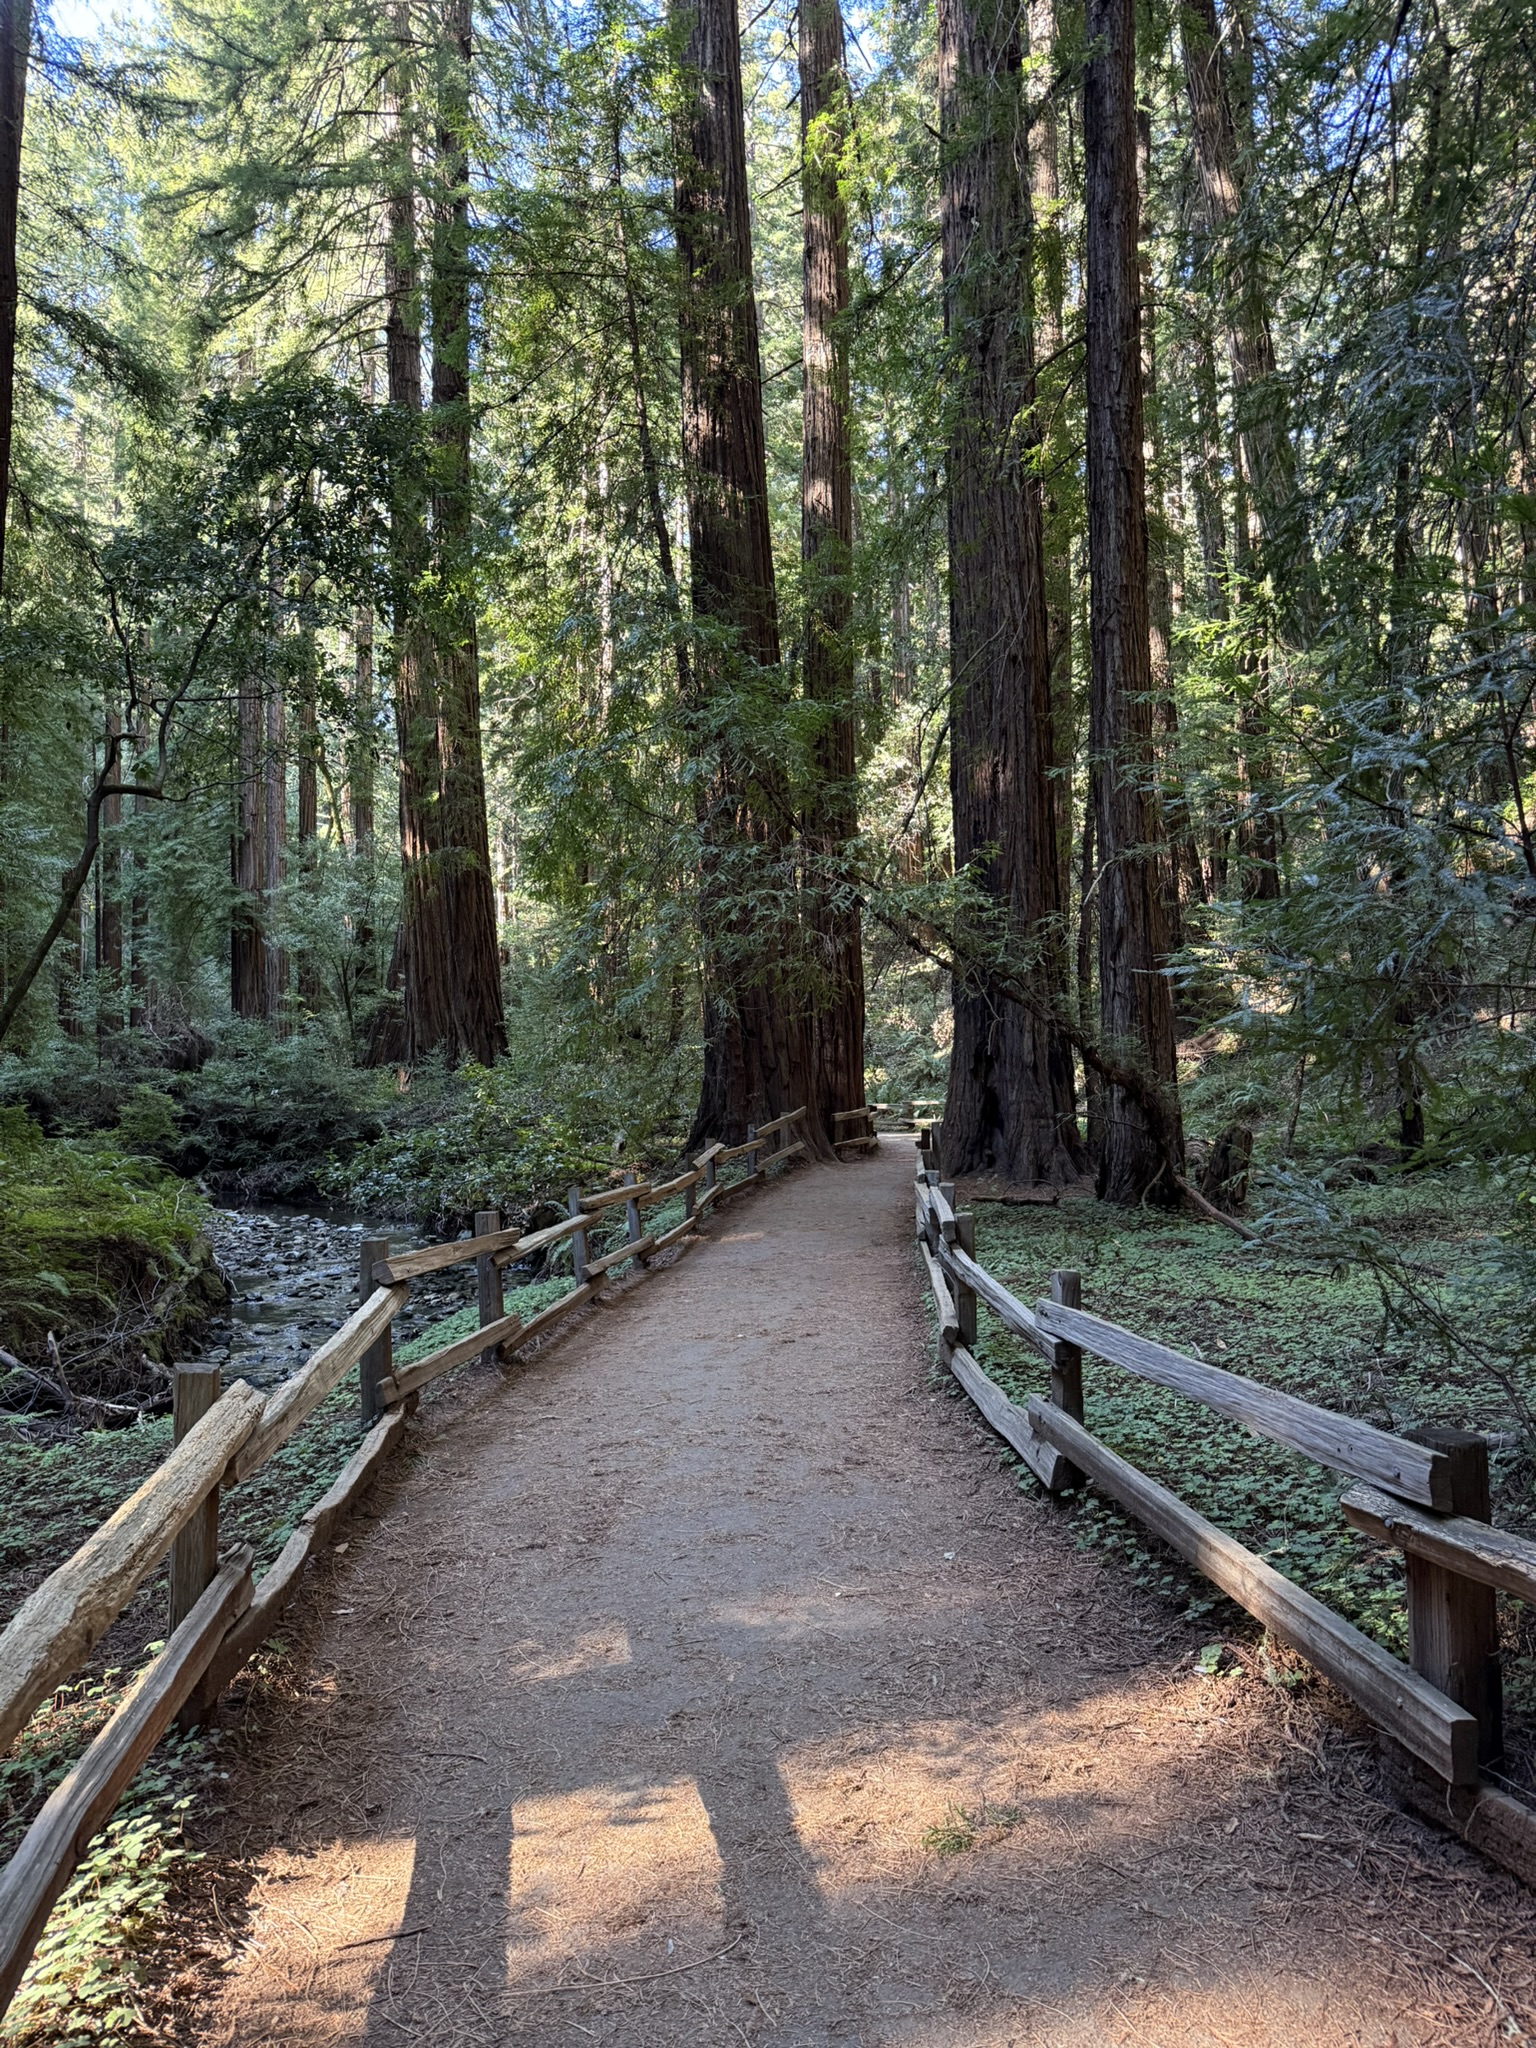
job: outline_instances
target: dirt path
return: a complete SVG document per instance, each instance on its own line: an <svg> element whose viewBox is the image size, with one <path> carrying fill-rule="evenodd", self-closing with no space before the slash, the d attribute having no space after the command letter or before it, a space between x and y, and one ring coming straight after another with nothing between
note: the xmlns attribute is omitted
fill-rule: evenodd
<svg viewBox="0 0 1536 2048"><path fill-rule="evenodd" d="M233 1781L224 1856L242 1859L248 1912L197 2025L204 2043L606 2044L612 2048L772 2042L778 2048L1004 2048L1004 2044L1467 2044L1536 2034L1533 1916L1527 1894L1383 1804L1359 1731L1249 1678L1200 1678L1188 1625L1074 1549L1066 1517L1019 1492L971 1415L933 1380L909 1243L911 1146L890 1139L874 1161L798 1173L715 1223L712 1242L503 1381L486 1377L424 1426L424 1446L312 1592L299 1692L251 1731Z"/></svg>

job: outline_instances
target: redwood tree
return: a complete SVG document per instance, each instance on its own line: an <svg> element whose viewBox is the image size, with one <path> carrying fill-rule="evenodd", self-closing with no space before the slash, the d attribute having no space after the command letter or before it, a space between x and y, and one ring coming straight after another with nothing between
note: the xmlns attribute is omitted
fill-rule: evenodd
<svg viewBox="0 0 1536 2048"><path fill-rule="evenodd" d="M805 594L804 681L806 696L820 708L812 790L804 821L817 956L812 987L815 1091L829 1130L834 1112L864 1106L864 982L860 912L847 867L847 851L858 830L854 653L850 641L853 504L846 323L849 301L848 218L839 180L850 120L843 26L838 0L800 0L798 46L801 122L803 226L802 562Z"/></svg>
<svg viewBox="0 0 1536 2048"><path fill-rule="evenodd" d="M432 320L431 489L427 489L420 449L409 448L397 467L392 523L395 699L400 755L399 791L403 897L400 961L404 986L406 1058L434 1051L488 1063L504 1049L505 1037L481 750L475 579L471 547L469 314L471 285L467 155L470 22L467 0L451 0L437 52L435 159L428 296ZM395 82L397 163L389 201L385 271L387 376L390 401L410 429L420 422L423 398L420 265L411 88L402 54ZM398 17L402 50L409 48L407 22Z"/></svg>
<svg viewBox="0 0 1536 2048"><path fill-rule="evenodd" d="M1094 768L1101 1030L1110 1053L1134 1063L1161 1094L1163 1109L1155 1114L1120 1086L1107 1090L1106 1127L1097 1173L1100 1197L1122 1203L1176 1200L1180 1145L1174 1025L1158 867L1160 827L1152 797L1152 708L1137 235L1139 213L1135 81L1135 0L1088 0L1083 126L1087 278L1087 445L1091 663L1090 750Z"/></svg>
<svg viewBox="0 0 1536 2048"><path fill-rule="evenodd" d="M795 973L799 943L793 892L793 825L786 778L770 742L785 708L767 491L758 322L753 280L739 32L734 0L679 0L687 97L677 140L675 207L682 269L681 336L682 437L690 534L690 588L696 638L691 701L683 707L690 749L703 770L695 789L701 845L700 895L704 976L704 1072L693 1137L741 1138L747 1125L808 1103L808 1139L820 1150L825 1144L813 1072L809 988Z"/></svg>
<svg viewBox="0 0 1536 2048"><path fill-rule="evenodd" d="M942 1135L945 1170L1032 1184L1059 1184L1078 1176L1085 1162L1076 1126L1072 1056L1058 1018L1065 1000L1061 875L1052 784L1052 720L1041 489L1032 461L1040 433L1034 410L1032 225L1021 70L1025 27L1021 0L940 0L938 15L942 177L942 259L953 381L948 483L951 694L951 776L956 868L965 868L996 910L998 930L974 934L954 984L954 1038ZM1030 999L1020 1003L1002 991L987 958L1000 935Z"/></svg>

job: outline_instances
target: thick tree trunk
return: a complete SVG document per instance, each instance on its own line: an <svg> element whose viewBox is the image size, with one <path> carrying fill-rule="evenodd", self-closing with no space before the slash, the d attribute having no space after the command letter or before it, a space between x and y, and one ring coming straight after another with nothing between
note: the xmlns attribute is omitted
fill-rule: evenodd
<svg viewBox="0 0 1536 2048"><path fill-rule="evenodd" d="M440 693L440 885L452 941L447 970L451 1035L436 1042L455 1059L469 1057L488 1065L505 1050L505 1027L484 780L480 714L476 579L472 532L470 335L473 276L469 214L469 81L472 58L471 0L448 0L445 17L447 47L438 103L437 174L431 289L432 343L432 426L435 451L432 517L437 595L433 611Z"/></svg>
<svg viewBox="0 0 1536 2048"><path fill-rule="evenodd" d="M0 580L3 576L13 432L15 367L19 287L17 251L23 130L32 21L31 0L0 0Z"/></svg>
<svg viewBox="0 0 1536 2048"><path fill-rule="evenodd" d="M1179 1141L1174 1029L1170 986L1164 968L1166 941L1158 884L1159 826L1152 798L1151 687L1147 586L1147 543L1138 298L1135 66L1135 0L1089 0L1084 85L1084 155L1087 279L1087 441L1091 667L1090 748L1096 780L1097 898L1101 1029L1111 1054L1136 1063L1163 1092L1175 1150ZM1121 1203L1176 1200L1161 1144L1142 1108L1123 1087L1109 1089L1098 1181L1100 1197Z"/></svg>
<svg viewBox="0 0 1536 2048"><path fill-rule="evenodd" d="M747 1125L808 1103L809 1143L827 1147L813 1079L809 991L795 982L800 946L793 902L792 824L782 770L748 735L735 704L782 693L775 582L767 497L758 328L753 279L739 36L734 0L676 0L690 94L678 134L675 202L683 278L680 356L692 606L698 627L691 704L684 708L697 754L710 768L699 790L701 927L704 968L704 1071L693 1137L741 1138Z"/></svg>
<svg viewBox="0 0 1536 2048"><path fill-rule="evenodd" d="M839 182L848 134L849 101L839 0L801 0L799 16L803 222L803 319L802 558L805 599L804 674L806 697L820 708L814 786L804 821L811 899L810 919L816 938L813 1037L816 1095L829 1132L834 1112L864 1106L864 982L860 912L848 865L848 849L858 830L854 659L850 640L853 507L846 321L849 301L847 217Z"/></svg>
<svg viewBox="0 0 1536 2048"><path fill-rule="evenodd" d="M940 0L938 15L942 179L941 218L946 327L955 369L948 477L951 671L951 772L955 857L995 907L1015 971L1039 998L1038 1008L1007 999L979 956L954 983L954 1041L940 1146L946 1171L1027 1184L1060 1184L1077 1177L1086 1163L1076 1125L1072 1059L1066 1038L1047 1018L1066 1004L1062 882L1050 768L1053 754L1041 492L1031 464L1039 439L1034 404L1032 229L1021 80L1024 29L1018 0Z"/></svg>

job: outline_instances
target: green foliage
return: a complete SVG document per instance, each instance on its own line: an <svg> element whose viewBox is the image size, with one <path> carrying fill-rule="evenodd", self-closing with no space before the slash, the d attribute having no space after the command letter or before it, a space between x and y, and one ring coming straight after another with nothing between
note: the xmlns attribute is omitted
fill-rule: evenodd
<svg viewBox="0 0 1536 2048"><path fill-rule="evenodd" d="M0 1340L20 1357L39 1360L49 1330L63 1338L117 1324L126 1302L137 1304L137 1336L147 1347L162 1345L168 1328L190 1311L205 1313L223 1290L189 1292L208 1278L209 1266L202 1234L205 1208L191 1188L109 1139L47 1140L22 1108L0 1108Z"/></svg>
<svg viewBox="0 0 1536 2048"><path fill-rule="evenodd" d="M163 1931L169 1901L189 1865L201 1859L184 1840L184 1820L194 1801L204 1800L218 1778L212 1743L207 1736L170 1734L162 1743L93 1841L51 1915L0 2029L0 2040L65 2048L143 2033L142 1998L149 1952ZM11 1846L22 1820L63 1776L112 1711L121 1693L120 1673L111 1670L100 1680L65 1689L31 1724L0 1771L0 1791Z"/></svg>
<svg viewBox="0 0 1536 2048"><path fill-rule="evenodd" d="M1395 1432L1428 1421L1498 1432L1523 1431L1522 1413L1536 1391L1536 1366L1512 1344L1519 1325L1479 1320L1486 1357L1453 1359L1426 1325L1384 1314L1380 1287L1362 1260L1326 1262L1300 1243L1244 1246L1215 1226L1106 1212L1076 1202L1055 1210L981 1208L977 1256L1027 1303L1046 1293L1052 1267L1082 1270L1085 1307L1209 1361ZM1181 1398L1093 1360L1084 1367L1087 1420L1095 1434L1399 1655L1407 1649L1401 1561L1350 1531L1336 1505L1346 1481ZM1485 1287L1485 1192L1470 1181L1420 1180L1412 1185L1358 1190L1355 1225L1401 1261L1457 1272L1465 1321L1475 1292ZM1210 1587L1160 1548L1128 1515L1089 1490L1073 1506L1079 1540L1123 1559L1136 1582L1200 1615L1220 1606ZM1044 1390L1044 1371L1032 1349L1001 1329L983 1306L979 1354L1015 1400ZM1495 1454L1496 1519L1519 1528L1536 1520L1530 1450L1512 1443Z"/></svg>

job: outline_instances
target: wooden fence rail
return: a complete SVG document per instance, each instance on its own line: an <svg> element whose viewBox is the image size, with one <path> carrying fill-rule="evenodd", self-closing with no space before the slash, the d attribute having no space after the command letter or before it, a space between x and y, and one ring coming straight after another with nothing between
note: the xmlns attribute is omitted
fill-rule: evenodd
<svg viewBox="0 0 1536 2048"><path fill-rule="evenodd" d="M118 1799L173 1719L200 1719L269 1635L299 1587L306 1565L397 1443L421 1387L474 1357L508 1358L598 1295L621 1264L644 1273L647 1259L670 1247L691 1248L705 1207L763 1181L767 1168L807 1152L788 1135L806 1112L802 1106L750 1135L744 1147L709 1146L689 1170L661 1184L635 1181L569 1197L569 1218L531 1233L500 1227L499 1215L481 1211L473 1236L396 1255L382 1242L364 1244L362 1303L293 1375L266 1396L241 1380L213 1398L150 1478L27 1598L0 1637L0 1749L9 1748L43 1700L77 1673L95 1644L195 1521L198 1539L179 1548L172 1595L186 1613L73 1770L48 1800L0 1877L0 2014L8 2007L54 1903ZM251 1477L294 1433L356 1365L365 1437L329 1490L302 1518L279 1556L253 1587L249 1547L217 1559L218 1493ZM468 1262L476 1264L479 1328L408 1367L390 1364L390 1333L416 1279ZM501 1284L504 1265L551 1248L567 1236L573 1240L574 1286L527 1323L502 1309ZM622 1204L626 1235L614 1250L588 1260L586 1233ZM686 1199L683 1221L659 1233L643 1230L640 1211L680 1194ZM719 1180L719 1163L748 1155L750 1172L739 1182Z"/></svg>
<svg viewBox="0 0 1536 2048"><path fill-rule="evenodd" d="M1082 1309L1077 1274L1055 1273L1051 1298L1028 1307L974 1259L974 1222L927 1160L931 1149L920 1140L914 1222L938 1317L940 1356L985 1418L1053 1492L1093 1482L1352 1697L1385 1735L1389 1752L1417 1761L1403 1783L1412 1802L1518 1873L1536 1883L1536 1812L1484 1781L1480 1772L1503 1751L1496 1592L1536 1602L1536 1543L1489 1525L1487 1442L1466 1432L1428 1428L1398 1437L1189 1356ZM1407 1666L1100 1441L1084 1423L1081 1368L1084 1351L1132 1375L1179 1393L1358 1482L1342 1495L1341 1512L1354 1527L1405 1552L1410 1652ZM977 1300L985 1302L1006 1329L1035 1343L1050 1368L1050 1393L1021 1407L987 1376L974 1355Z"/></svg>

